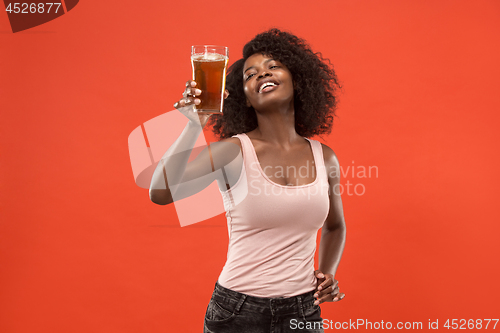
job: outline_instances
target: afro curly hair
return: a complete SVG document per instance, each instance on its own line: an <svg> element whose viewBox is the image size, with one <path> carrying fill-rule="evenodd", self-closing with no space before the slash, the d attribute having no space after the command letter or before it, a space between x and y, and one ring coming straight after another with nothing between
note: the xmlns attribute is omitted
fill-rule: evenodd
<svg viewBox="0 0 500 333"><path fill-rule="evenodd" d="M329 60L322 57L321 53L313 53L306 41L288 32L274 28L257 35L243 47L243 58L238 60L229 68L226 80L226 88L230 94L224 102L223 114L215 114L209 118L209 124L213 125L213 133L221 139L228 138L234 135L251 131L258 127L257 117L254 108L246 105L246 98L243 88L243 67L246 60L251 56L257 53L263 54L279 61L287 67L291 73L295 84L294 93L295 127L297 133L304 137L330 133L338 101L337 91L342 88Z"/></svg>

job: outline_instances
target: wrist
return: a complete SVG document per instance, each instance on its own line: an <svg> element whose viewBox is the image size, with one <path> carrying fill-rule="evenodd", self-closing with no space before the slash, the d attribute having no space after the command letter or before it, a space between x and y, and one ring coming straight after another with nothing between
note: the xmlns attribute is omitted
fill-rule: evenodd
<svg viewBox="0 0 500 333"><path fill-rule="evenodd" d="M187 127L189 131L199 131L201 132L204 126L205 125L201 124L199 120L192 120L190 119L187 124Z"/></svg>

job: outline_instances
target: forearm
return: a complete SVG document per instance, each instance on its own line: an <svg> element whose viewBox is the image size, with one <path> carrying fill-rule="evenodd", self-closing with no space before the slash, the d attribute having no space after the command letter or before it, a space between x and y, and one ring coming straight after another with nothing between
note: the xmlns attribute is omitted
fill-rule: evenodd
<svg viewBox="0 0 500 333"><path fill-rule="evenodd" d="M319 250L319 270L325 274L331 274L335 276L344 249L346 236L346 231L345 224L341 222L337 227L330 229L323 227L321 235Z"/></svg>
<svg viewBox="0 0 500 333"><path fill-rule="evenodd" d="M150 197L153 202L160 201L165 201L167 197L172 196L175 191L175 186L181 181L192 150L202 130L201 126L192 121L189 121L180 135L161 158L153 174L150 186ZM156 202L159 203L165 204L169 202ZM153 197L156 197L156 201Z"/></svg>

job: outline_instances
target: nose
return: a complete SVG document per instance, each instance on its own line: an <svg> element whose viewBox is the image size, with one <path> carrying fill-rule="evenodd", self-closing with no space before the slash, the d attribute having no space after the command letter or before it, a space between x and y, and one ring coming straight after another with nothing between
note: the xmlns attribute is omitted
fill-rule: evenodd
<svg viewBox="0 0 500 333"><path fill-rule="evenodd" d="M267 76L271 76L272 75L271 73L267 71L264 71L260 73L258 77L259 79Z"/></svg>

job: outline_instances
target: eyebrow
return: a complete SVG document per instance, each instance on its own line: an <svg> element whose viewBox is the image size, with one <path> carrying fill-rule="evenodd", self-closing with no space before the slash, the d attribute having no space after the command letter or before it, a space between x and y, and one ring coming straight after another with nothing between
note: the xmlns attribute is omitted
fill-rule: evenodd
<svg viewBox="0 0 500 333"><path fill-rule="evenodd" d="M267 59L264 63L265 64L271 61L273 61L276 59L271 58ZM255 67L253 66L251 66L247 68L244 72L244 74L249 70Z"/></svg>

